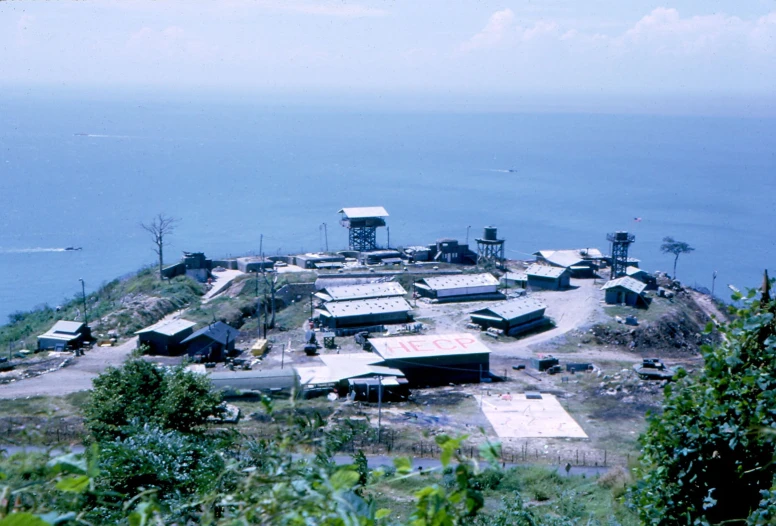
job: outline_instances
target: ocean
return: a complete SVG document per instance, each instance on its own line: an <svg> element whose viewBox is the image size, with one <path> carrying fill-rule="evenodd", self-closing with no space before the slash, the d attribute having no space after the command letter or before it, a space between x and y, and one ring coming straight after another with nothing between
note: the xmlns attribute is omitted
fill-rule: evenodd
<svg viewBox="0 0 776 526"><path fill-rule="evenodd" d="M346 230L339 225L339 208L353 206L386 206L392 246L431 243L444 236L473 241L487 224L497 226L510 258L527 259L539 249L596 247L608 252L606 233L626 229L637 237L630 253L648 270L671 271L673 257L660 253L661 238L668 236L691 243L696 252L679 257L678 278L687 284L712 288L712 273L717 270L716 292L727 299L727 283L741 288L758 286L764 268L774 268L776 239L771 230L776 222L776 118L410 111L280 105L242 99L217 102L193 98L37 96L27 94L0 99L0 324L11 313L47 303L54 306L79 293L82 277L88 290L156 261L148 235L138 226L161 212L181 219L167 250L166 262L176 262L182 251L204 251L210 258L258 253L262 233L266 255L323 249L325 222L330 250L346 248ZM381 230L378 241L386 243L387 231Z"/></svg>

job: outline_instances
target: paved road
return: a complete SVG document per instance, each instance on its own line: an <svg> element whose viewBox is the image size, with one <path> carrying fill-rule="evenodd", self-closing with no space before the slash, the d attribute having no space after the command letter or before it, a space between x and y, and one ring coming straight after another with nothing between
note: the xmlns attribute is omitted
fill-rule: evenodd
<svg viewBox="0 0 776 526"><path fill-rule="evenodd" d="M81 357L73 358L74 362L70 365L56 371L6 384L0 386L0 397L5 399L38 396L60 396L92 388L92 380L109 366L120 366L131 352L138 345L136 337L116 347L96 347Z"/></svg>

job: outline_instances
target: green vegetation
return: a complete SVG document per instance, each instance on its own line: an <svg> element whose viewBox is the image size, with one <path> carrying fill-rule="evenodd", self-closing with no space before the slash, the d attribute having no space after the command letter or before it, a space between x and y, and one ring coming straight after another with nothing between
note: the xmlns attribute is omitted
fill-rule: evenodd
<svg viewBox="0 0 776 526"><path fill-rule="evenodd" d="M97 291L87 295L86 299L89 310L88 317L99 333L115 329L122 335L128 335L148 324L156 321L168 313L199 301L199 297L204 293L204 287L192 279L182 276L169 280L160 281L151 268L146 268L127 278L114 280L101 286ZM9 323L0 327L0 348L7 348L12 345L19 346L23 341L27 348L35 348L37 336L47 331L57 321L83 319L83 306L81 293L64 302L58 310L45 305L28 312L15 312L9 316Z"/></svg>
<svg viewBox="0 0 776 526"><path fill-rule="evenodd" d="M92 439L101 442L132 435L138 427L150 425L163 429L195 434L201 433L209 417L219 413L220 396L213 393L207 377L189 372L181 366L170 368L161 368L152 363L137 359L126 362L121 369L111 368L94 380L92 394L85 408L85 423Z"/></svg>
<svg viewBox="0 0 776 526"><path fill-rule="evenodd" d="M243 297L232 298L224 296L213 299L210 303L189 308L186 312L186 318L199 324L205 325L215 321L221 321L235 327L241 327L244 318L255 315L256 309L256 300Z"/></svg>
<svg viewBox="0 0 776 526"><path fill-rule="evenodd" d="M82 411L88 401L90 396L90 392L80 392L60 397L46 397L42 396L25 398L11 399L0 399L0 418L6 417L40 415L50 416L61 415L72 415Z"/></svg>
<svg viewBox="0 0 776 526"><path fill-rule="evenodd" d="M673 279L676 280L676 268L679 257L682 254L693 252L695 249L685 242L676 240L670 236L664 238L661 247L661 252L674 255L673 268Z"/></svg>
<svg viewBox="0 0 776 526"><path fill-rule="evenodd" d="M329 416L300 407L295 397L279 403L265 397L260 404L265 418L278 426L272 435L259 441L205 427L205 415L218 400L206 389L207 380L178 369L160 369L141 361L130 361L121 369L114 369L96 379L94 395L86 402L87 426L95 443L84 454L69 454L53 459L40 453L20 454L0 458L0 493L14 496L0 501L0 524L201 524L224 525L244 524L399 525L508 525L613 524L632 524L633 515L616 500L625 482L616 476L598 480L564 476L538 468L499 469L499 445L485 443L479 453L491 467L483 470L473 461L460 455L464 437L435 436L441 455L441 468L418 472L406 458L396 458L392 468L369 469L363 452L355 452L351 464L337 465L332 455L357 436L375 432L365 421L334 423Z"/></svg>
<svg viewBox="0 0 776 526"><path fill-rule="evenodd" d="M641 322L652 322L657 321L669 314L678 311L680 308L677 303L665 298L653 297L651 303L647 309L636 308L618 305L607 305L603 307L604 312L609 316L613 318L617 316L624 318L628 316L634 316ZM616 327L616 321L612 322Z"/></svg>
<svg viewBox="0 0 776 526"><path fill-rule="evenodd" d="M676 384L666 386L663 413L649 418L649 427L643 438L642 477L632 496L645 524L668 524L771 523L776 515L776 464L774 458L773 430L776 426L776 414L773 410L776 400L776 302L770 298L770 282L766 279L760 299L753 290L744 299L738 293L733 300L743 300L743 307L736 310L736 320L720 330L724 337L717 347L704 346L703 353L705 364L701 374L691 378L680 371Z"/></svg>

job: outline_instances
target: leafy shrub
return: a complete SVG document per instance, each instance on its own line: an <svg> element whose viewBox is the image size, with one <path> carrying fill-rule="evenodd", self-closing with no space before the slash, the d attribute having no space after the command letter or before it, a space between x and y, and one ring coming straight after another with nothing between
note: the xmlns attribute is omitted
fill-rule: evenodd
<svg viewBox="0 0 776 526"><path fill-rule="evenodd" d="M521 491L523 486L519 470L516 468L512 468L507 470L503 473L503 477L499 485L499 490L510 492L516 492Z"/></svg>
<svg viewBox="0 0 776 526"><path fill-rule="evenodd" d="M523 477L525 492L533 496L536 501L546 501L555 497L560 493L564 480L557 472L546 468L536 467L530 467L523 470Z"/></svg>
<svg viewBox="0 0 776 526"><path fill-rule="evenodd" d="M498 488L505 474L500 470L489 468L473 476L470 484L472 488L480 491L487 490L494 490Z"/></svg>
<svg viewBox="0 0 776 526"><path fill-rule="evenodd" d="M160 428L189 433L201 432L209 416L219 413L220 396L212 392L208 377L187 371L183 367L161 368L143 360L135 359L127 362L120 368L110 368L94 380L92 396L85 407L85 425L92 438L98 441L111 441L116 438L126 438L137 425L143 426L149 424Z"/></svg>
<svg viewBox="0 0 776 526"><path fill-rule="evenodd" d="M761 431L776 429L776 414L773 410L776 397L776 302L770 298L771 283L766 275L760 299L755 291L750 291L745 299L738 292L733 299L743 301L743 307L737 310L735 321L720 328L723 338L717 347L703 346L704 367L700 376L691 377L681 370L675 384L666 385L663 414L650 416L648 429L643 437L642 477L632 496L644 524L656 524L744 522L758 506L764 506L761 492L773 488L776 469L773 459L776 452L769 433Z"/></svg>
<svg viewBox="0 0 776 526"><path fill-rule="evenodd" d="M597 484L602 487L611 490L616 496L620 496L631 483L630 473L620 466L614 466L598 478Z"/></svg>
<svg viewBox="0 0 776 526"><path fill-rule="evenodd" d="M212 490L224 464L223 458L219 455L213 441L199 437L193 437L174 430L166 430L147 424L143 426L136 425L136 430L131 436L104 443L102 447L100 466L101 470L100 481L112 489L128 495L135 495L140 489L159 488L159 498L165 498L173 494L188 494Z"/></svg>

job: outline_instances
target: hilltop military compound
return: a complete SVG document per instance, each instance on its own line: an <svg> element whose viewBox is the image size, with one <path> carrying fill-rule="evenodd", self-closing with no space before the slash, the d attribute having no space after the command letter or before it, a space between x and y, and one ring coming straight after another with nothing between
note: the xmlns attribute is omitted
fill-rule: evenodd
<svg viewBox="0 0 776 526"><path fill-rule="evenodd" d="M215 387L237 402L252 395L320 397L333 408L374 421L376 406L382 404L383 425L410 438L430 428L471 435L471 426L481 427L488 435L502 440L507 448L527 447L510 441L523 439L557 448L567 439L590 455L610 445L600 406L612 414L627 414L628 425L641 425L644 409L658 394L657 385L637 377L630 366L641 363L640 349L667 360L671 367L688 361L664 346L658 335L663 323L678 323L687 348L700 344L697 326L674 320L674 302L703 305L703 316L710 307L663 277L638 267L637 259L618 253L627 275L609 281L612 258L596 248L540 250L529 260L507 259L502 251L508 241L487 226L473 251L467 241L447 238L400 248L389 244L387 213L383 207L342 208L342 220L348 237L348 250L267 256L261 253L233 258L212 258L201 252L185 252L181 261L163 269L170 284L200 283L205 293L162 311L151 311L150 305L166 305L162 297L135 298L115 314L102 314L86 324L77 320L59 320L40 332L40 348L57 350L47 358L13 358L4 374L0 398L87 390L94 375L109 365L116 365L137 346L148 352L146 359L165 364L188 362L193 370L209 375ZM139 317L135 325L126 321L138 312L159 312L154 319ZM531 364L545 362L550 354L556 365L542 369ZM68 358L75 349L86 354ZM67 368L56 365L69 359Z"/></svg>

